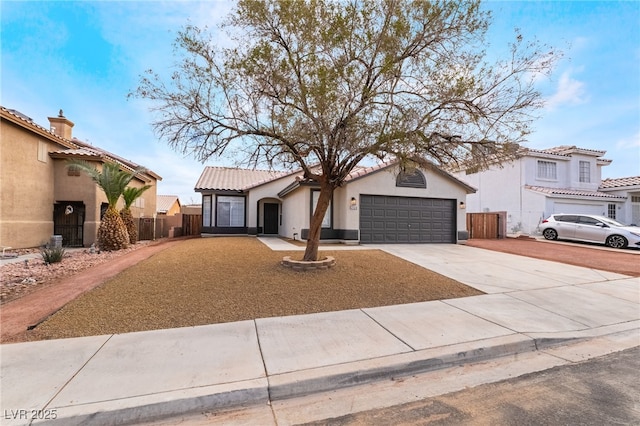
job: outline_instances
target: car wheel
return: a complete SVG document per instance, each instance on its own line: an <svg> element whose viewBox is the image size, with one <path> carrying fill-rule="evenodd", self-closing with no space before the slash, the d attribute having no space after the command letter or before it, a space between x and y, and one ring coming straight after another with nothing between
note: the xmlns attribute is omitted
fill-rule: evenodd
<svg viewBox="0 0 640 426"><path fill-rule="evenodd" d="M612 235L608 237L606 241L606 245L613 248L626 248L628 244L628 242L626 238L620 235Z"/></svg>
<svg viewBox="0 0 640 426"><path fill-rule="evenodd" d="M543 237L548 240L556 240L558 236L557 232L553 229L552 228L548 228L543 231Z"/></svg>

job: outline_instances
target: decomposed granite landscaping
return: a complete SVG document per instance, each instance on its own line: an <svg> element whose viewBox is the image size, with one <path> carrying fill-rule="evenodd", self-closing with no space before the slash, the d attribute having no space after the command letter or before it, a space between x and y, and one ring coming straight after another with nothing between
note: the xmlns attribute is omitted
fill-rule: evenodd
<svg viewBox="0 0 640 426"><path fill-rule="evenodd" d="M302 252L274 252L253 237L219 237L189 239L160 252L128 269L69 303L28 333L28 340L37 340L119 333L237 321L268 317L304 314L464 297L483 294L478 290L378 250L357 250L331 251L330 246L321 247L320 256L334 256L337 262L331 269L300 272L280 265L284 255L301 260Z"/></svg>

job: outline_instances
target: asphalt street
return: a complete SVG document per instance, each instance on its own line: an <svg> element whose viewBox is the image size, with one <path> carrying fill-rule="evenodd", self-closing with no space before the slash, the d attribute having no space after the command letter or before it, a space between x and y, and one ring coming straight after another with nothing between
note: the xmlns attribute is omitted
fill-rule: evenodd
<svg viewBox="0 0 640 426"><path fill-rule="evenodd" d="M329 413L338 400L349 400L369 393L372 398L387 399L403 398L411 402L334 417L298 424L308 426L377 426L398 425L411 426L424 425L437 426L468 425L517 426L576 425L591 426L640 424L640 347L637 347L573 364L559 366L505 380L476 386L463 390L427 398L415 399L415 387L424 387L424 383L436 380L446 381L441 373L430 373L398 380L381 392L377 385L367 385L345 391L328 393L321 397L324 412ZM231 425L278 424L279 403L269 407L259 407L226 412L206 412L144 425L166 426L189 425L197 426L212 425ZM496 366L478 364L457 372L453 369L442 373L457 380L480 373ZM300 410L315 411L319 399L314 397L315 403L303 398L299 402L289 401ZM512 363L520 362L513 358Z"/></svg>
<svg viewBox="0 0 640 426"><path fill-rule="evenodd" d="M406 404L329 419L305 424L341 426L345 425L437 425L441 426L456 425L623 425L640 424L640 347L631 349L581 363L556 367L545 371L527 374L517 378Z"/></svg>

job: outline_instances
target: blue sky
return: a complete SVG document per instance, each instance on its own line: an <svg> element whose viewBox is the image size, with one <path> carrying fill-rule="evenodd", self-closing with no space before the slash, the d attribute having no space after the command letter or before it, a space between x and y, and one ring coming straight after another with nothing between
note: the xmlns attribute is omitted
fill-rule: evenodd
<svg viewBox="0 0 640 426"><path fill-rule="evenodd" d="M157 193L178 195L182 203L200 203L200 196L192 190L205 165L234 165L234 159L222 158L202 164L173 151L155 137L150 126L151 116L144 100L127 99L127 94L136 88L140 75L148 68L165 73L174 62L172 45L177 31L187 23L213 28L230 11L232 4L225 0L201 2L195 1L9 1L1 0L1 80L0 103L5 107L18 110L32 118L38 124L48 127L47 117L56 115L62 108L66 117L75 123L74 136L145 166L163 176ZM606 150L613 163L603 169L603 177L640 176L640 1L589 1L490 1L483 5L495 13L487 49L503 49L515 27L520 28L525 38L535 37L564 51L566 56L557 66L550 81L541 82L539 88L548 102L526 146L541 149L561 145L575 145L585 148Z"/></svg>

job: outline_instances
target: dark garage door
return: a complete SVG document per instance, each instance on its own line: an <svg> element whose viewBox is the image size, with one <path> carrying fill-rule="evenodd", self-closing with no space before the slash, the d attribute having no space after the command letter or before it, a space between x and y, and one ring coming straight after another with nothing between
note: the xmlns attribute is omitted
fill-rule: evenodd
<svg viewBox="0 0 640 426"><path fill-rule="evenodd" d="M361 195L360 204L360 243L455 243L456 228L455 205L455 200L447 199L417 198L367 195Z"/></svg>

